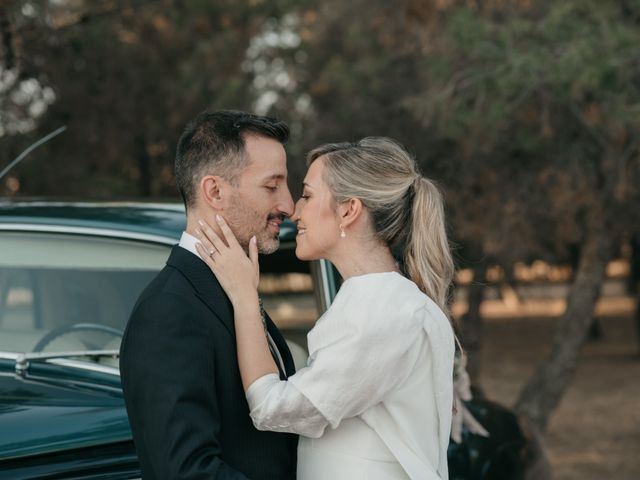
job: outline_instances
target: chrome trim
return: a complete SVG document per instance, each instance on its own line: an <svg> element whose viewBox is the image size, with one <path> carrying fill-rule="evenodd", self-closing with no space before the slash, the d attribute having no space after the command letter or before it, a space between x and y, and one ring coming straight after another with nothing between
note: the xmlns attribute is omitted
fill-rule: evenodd
<svg viewBox="0 0 640 480"><path fill-rule="evenodd" d="M118 350L94 350L90 351L54 352L33 352L16 354L15 361L15 373L20 376L24 376L28 370L31 361L49 361L58 365L62 359L62 365L73 366L88 370L92 370L92 368L85 368L85 366L97 366L91 363L65 360L71 363L65 363L64 357L95 356L111 357L116 358L120 355ZM114 369L114 367L107 367L110 369ZM107 374L112 372L103 372ZM100 365L98 367L105 367Z"/></svg>
<svg viewBox="0 0 640 480"><path fill-rule="evenodd" d="M97 364L93 363L74 360L66 359L52 359L47 362L57 365L63 366L89 371L108 374L116 376L120 376L120 371L118 367Z"/></svg>
<svg viewBox="0 0 640 480"><path fill-rule="evenodd" d="M316 262L315 261L311 263L312 275L317 283L317 292L316 297L320 315L321 315L328 309L332 302L332 290L331 283L329 280L329 276L331 273L331 266L327 260L322 259Z"/></svg>
<svg viewBox="0 0 640 480"><path fill-rule="evenodd" d="M51 233L76 234L94 236L150 242L166 245L175 245L180 240L177 238L158 235L140 233L123 230L107 229L87 227L52 225L41 225L17 223L2 223L0 226L0 231L7 231Z"/></svg>
<svg viewBox="0 0 640 480"><path fill-rule="evenodd" d="M20 354L21 353L10 352L6 352L2 351L1 353L0 351L0 359L12 360L16 360Z"/></svg>

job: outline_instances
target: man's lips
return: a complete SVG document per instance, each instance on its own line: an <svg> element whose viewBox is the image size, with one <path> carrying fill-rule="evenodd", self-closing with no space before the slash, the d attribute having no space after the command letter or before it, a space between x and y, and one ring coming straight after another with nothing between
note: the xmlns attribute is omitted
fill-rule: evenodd
<svg viewBox="0 0 640 480"><path fill-rule="evenodd" d="M282 224L282 220L280 219L272 219L267 222L267 223L269 226L277 230L278 232L280 229L280 225Z"/></svg>

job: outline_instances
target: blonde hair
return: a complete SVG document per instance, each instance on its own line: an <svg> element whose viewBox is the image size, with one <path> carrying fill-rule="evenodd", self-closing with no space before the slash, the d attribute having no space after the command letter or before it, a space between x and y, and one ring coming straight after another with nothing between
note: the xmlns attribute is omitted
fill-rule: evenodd
<svg viewBox="0 0 640 480"><path fill-rule="evenodd" d="M308 165L320 157L324 157L324 177L338 204L353 198L359 198L370 214L377 238L391 247L400 244L404 244L404 268L409 278L447 314L449 288L454 272L454 266L446 233L442 195L434 183L420 174L415 161L400 144L391 139L382 137L368 137L354 143L348 142L323 145L312 150L307 157Z"/></svg>

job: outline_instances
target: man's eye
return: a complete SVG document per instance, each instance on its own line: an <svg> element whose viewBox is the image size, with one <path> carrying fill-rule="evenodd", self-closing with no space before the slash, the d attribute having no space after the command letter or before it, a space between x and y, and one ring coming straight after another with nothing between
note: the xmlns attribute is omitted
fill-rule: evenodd
<svg viewBox="0 0 640 480"><path fill-rule="evenodd" d="M276 191L278 188L278 186L267 186L265 187L271 191Z"/></svg>

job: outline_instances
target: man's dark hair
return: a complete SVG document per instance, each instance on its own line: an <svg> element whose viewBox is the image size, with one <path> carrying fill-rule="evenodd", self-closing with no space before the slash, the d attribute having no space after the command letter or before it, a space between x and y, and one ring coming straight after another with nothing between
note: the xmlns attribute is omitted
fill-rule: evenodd
<svg viewBox="0 0 640 480"><path fill-rule="evenodd" d="M285 123L270 117L256 115L240 111L218 111L214 112L204 111L187 125L178 143L175 161L175 175L177 186L182 196L186 208L194 207L196 199L196 191L199 180L205 175L212 174L218 175L231 182L235 181L239 172L249 163L245 150L245 135L255 134L275 139L284 145L289 138L289 128Z"/></svg>

